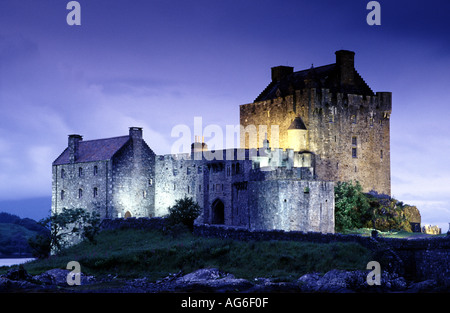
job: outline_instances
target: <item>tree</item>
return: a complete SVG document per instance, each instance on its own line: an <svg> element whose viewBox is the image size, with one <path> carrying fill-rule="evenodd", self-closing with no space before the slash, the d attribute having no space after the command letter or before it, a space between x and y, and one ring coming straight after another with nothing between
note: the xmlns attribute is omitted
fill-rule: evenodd
<svg viewBox="0 0 450 313"><path fill-rule="evenodd" d="M358 181L354 182L338 182L335 187L335 225L337 231L342 231L348 229L360 228L365 226L367 221L371 221L371 208L368 200L366 196L362 191L362 187Z"/></svg>
<svg viewBox="0 0 450 313"><path fill-rule="evenodd" d="M90 213L80 208L76 209L64 209L59 213L53 214L49 217L42 219L39 223L49 230L48 236L43 235L39 235L31 239L29 243L33 250L36 257L42 258L48 256L51 251L58 252L63 248L71 244L74 238L78 237L82 240L86 239L95 244L95 236L100 230L99 226L100 222L99 214L95 212Z"/></svg>
<svg viewBox="0 0 450 313"><path fill-rule="evenodd" d="M194 202L192 198L185 196L184 198L176 200L175 205L169 208L169 214L168 221L170 225L174 225L182 223L188 227L190 231L193 231L193 225L196 218L200 215L201 209L197 202Z"/></svg>

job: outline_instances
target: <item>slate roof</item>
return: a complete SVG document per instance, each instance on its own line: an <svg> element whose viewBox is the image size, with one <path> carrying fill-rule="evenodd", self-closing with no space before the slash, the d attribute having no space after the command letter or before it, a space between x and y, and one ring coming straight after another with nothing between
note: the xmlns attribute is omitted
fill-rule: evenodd
<svg viewBox="0 0 450 313"><path fill-rule="evenodd" d="M374 93L355 69L354 80L355 82L353 86L340 86L338 75L338 71L336 63L331 64L318 67L312 67L304 70L298 71L288 75L280 81L272 81L254 101L263 101L294 94L294 90L301 90L308 87L313 87L320 91L320 88L325 88L330 89L331 92L340 92L367 95L374 95ZM305 80L309 81L308 86Z"/></svg>
<svg viewBox="0 0 450 313"><path fill-rule="evenodd" d="M117 137L85 141L80 141L79 143L78 158L74 161L77 163L98 161L111 159L117 151L121 148L130 140L130 136L120 136L122 137ZM55 165L69 164L69 150L67 147L63 152L52 164Z"/></svg>
<svg viewBox="0 0 450 313"><path fill-rule="evenodd" d="M296 129L307 130L307 129L304 123L300 117L296 117L290 125L288 129Z"/></svg>

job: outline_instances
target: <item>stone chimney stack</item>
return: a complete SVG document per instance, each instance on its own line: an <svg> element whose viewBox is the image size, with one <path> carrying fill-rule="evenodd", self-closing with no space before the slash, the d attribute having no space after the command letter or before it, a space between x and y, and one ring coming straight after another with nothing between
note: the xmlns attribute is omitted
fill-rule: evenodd
<svg viewBox="0 0 450 313"><path fill-rule="evenodd" d="M143 132L141 127L130 127L129 130L129 135L133 140L138 139L142 139L143 137Z"/></svg>
<svg viewBox="0 0 450 313"><path fill-rule="evenodd" d="M129 130L129 136L132 141L133 151L133 155L134 161L133 159L134 167L136 168L140 168L143 152L143 132L141 127L130 127Z"/></svg>
<svg viewBox="0 0 450 313"><path fill-rule="evenodd" d="M79 154L79 142L82 141L82 136L77 134L71 134L73 135L69 135L68 141L69 157L69 162L73 164L74 163L75 163L78 158Z"/></svg>
<svg viewBox="0 0 450 313"><path fill-rule="evenodd" d="M344 50L340 50L335 52L336 56L336 63L338 71L339 78L341 85L354 85L354 71L355 73L354 64L354 57L355 53L352 51Z"/></svg>
<svg viewBox="0 0 450 313"><path fill-rule="evenodd" d="M294 69L293 67L285 66L279 66L275 67L272 67L271 70L271 77L273 82L281 81L284 78L290 74L292 74Z"/></svg>

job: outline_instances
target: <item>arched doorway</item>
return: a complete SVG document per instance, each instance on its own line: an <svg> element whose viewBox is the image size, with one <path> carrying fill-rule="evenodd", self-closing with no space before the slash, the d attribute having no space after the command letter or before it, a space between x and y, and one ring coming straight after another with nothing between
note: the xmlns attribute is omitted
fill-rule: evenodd
<svg viewBox="0 0 450 313"><path fill-rule="evenodd" d="M224 211L224 204L220 199L216 199L212 204L211 208L212 210L212 224L224 224L225 220Z"/></svg>
<svg viewBox="0 0 450 313"><path fill-rule="evenodd" d="M125 220L126 219L131 217L131 213L128 211L127 211L124 216Z"/></svg>

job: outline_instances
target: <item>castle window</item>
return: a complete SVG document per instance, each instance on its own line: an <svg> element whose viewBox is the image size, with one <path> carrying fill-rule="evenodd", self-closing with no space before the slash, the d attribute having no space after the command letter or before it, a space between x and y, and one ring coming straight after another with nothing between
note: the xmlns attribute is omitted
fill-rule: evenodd
<svg viewBox="0 0 450 313"><path fill-rule="evenodd" d="M187 192L189 195L190 191L190 186L187 186Z"/></svg>
<svg viewBox="0 0 450 313"><path fill-rule="evenodd" d="M176 190L176 184L174 182L173 186L173 190Z"/></svg>
<svg viewBox="0 0 450 313"><path fill-rule="evenodd" d="M151 186L152 186L153 183L152 179L149 179L148 181L148 185Z"/></svg>
<svg viewBox="0 0 450 313"><path fill-rule="evenodd" d="M355 124L356 124L356 115L352 115L351 118L352 123Z"/></svg>
<svg viewBox="0 0 450 313"><path fill-rule="evenodd" d="M353 158L357 158L357 137L353 136L355 137L352 137L352 156Z"/></svg>
<svg viewBox="0 0 450 313"><path fill-rule="evenodd" d="M203 191L202 190L201 185L199 185L199 192Z"/></svg>
<svg viewBox="0 0 450 313"><path fill-rule="evenodd" d="M383 159L383 150L380 150L380 158Z"/></svg>
<svg viewBox="0 0 450 313"><path fill-rule="evenodd" d="M99 188L95 187L93 189L93 196L95 199L98 195L98 189Z"/></svg>
<svg viewBox="0 0 450 313"><path fill-rule="evenodd" d="M78 192L78 198L82 198L83 194L83 190L81 189L79 189Z"/></svg>
<svg viewBox="0 0 450 313"><path fill-rule="evenodd" d="M60 195L61 200L64 200L65 192L64 190L61 190Z"/></svg>
<svg viewBox="0 0 450 313"><path fill-rule="evenodd" d="M78 176L81 177L83 176L83 171L82 167L79 167L78 172Z"/></svg>
<svg viewBox="0 0 450 313"><path fill-rule="evenodd" d="M94 166L93 173L94 176L97 176L98 172L98 166Z"/></svg>
<svg viewBox="0 0 450 313"><path fill-rule="evenodd" d="M61 178L64 179L65 177L65 171L63 168L61 171Z"/></svg>

